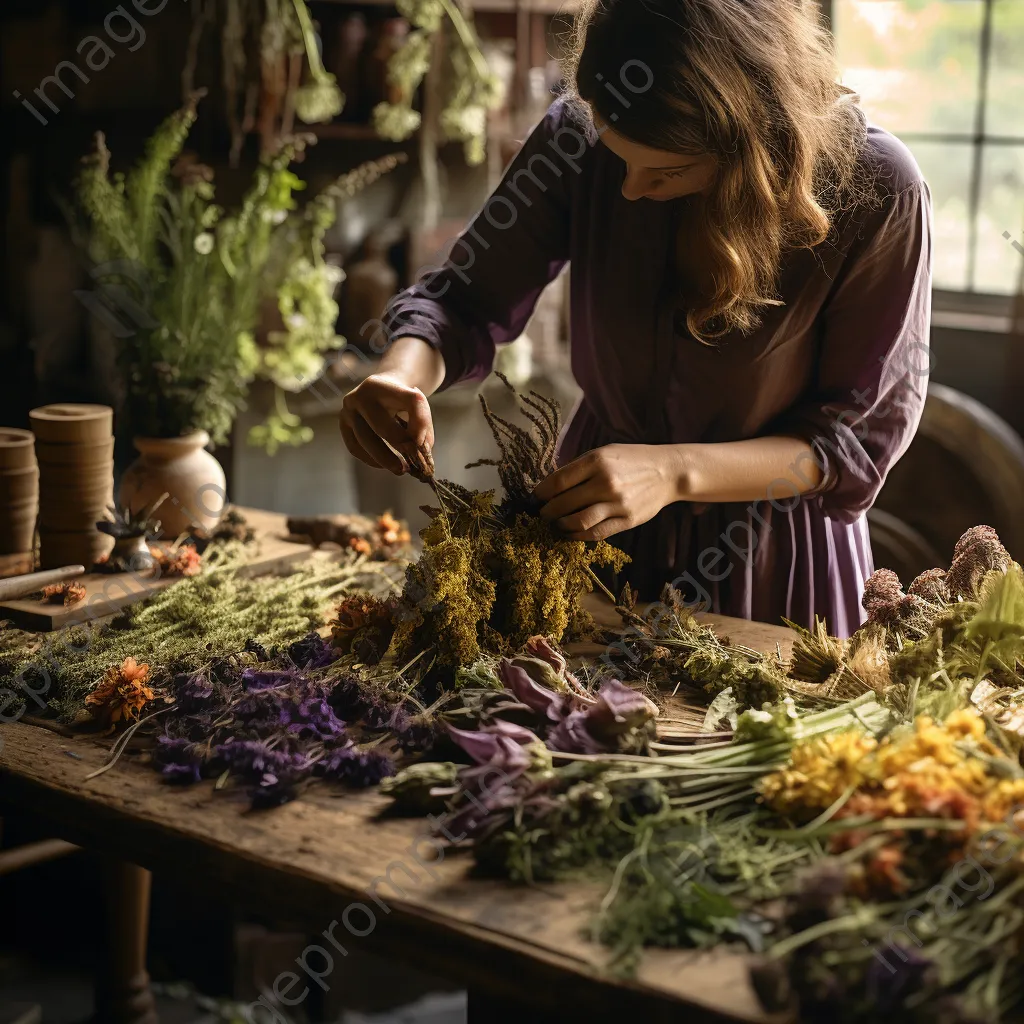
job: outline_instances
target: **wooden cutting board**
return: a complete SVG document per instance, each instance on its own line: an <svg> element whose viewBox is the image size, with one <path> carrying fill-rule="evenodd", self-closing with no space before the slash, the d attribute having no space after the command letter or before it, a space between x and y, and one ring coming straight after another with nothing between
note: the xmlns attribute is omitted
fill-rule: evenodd
<svg viewBox="0 0 1024 1024"><path fill-rule="evenodd" d="M0 620L6 620L23 629L39 632L49 632L88 621L101 621L130 605L146 599L175 581L175 577L153 578L131 573L106 574L90 573L76 579L86 588L86 598L72 607L47 604L36 598L21 598L0 604ZM284 515L254 509L238 508L256 533L256 539L251 548L251 555L243 570L248 576L281 571L309 557L312 550L310 545L289 537Z"/></svg>

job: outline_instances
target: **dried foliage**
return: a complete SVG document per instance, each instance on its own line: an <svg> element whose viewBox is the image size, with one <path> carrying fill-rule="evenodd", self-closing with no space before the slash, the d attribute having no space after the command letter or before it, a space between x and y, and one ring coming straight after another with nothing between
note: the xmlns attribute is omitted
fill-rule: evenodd
<svg viewBox="0 0 1024 1024"><path fill-rule="evenodd" d="M394 611L395 630L391 654L402 662L423 651L430 649L446 685L454 681L456 669L472 666L485 653L500 655L516 651L538 633L559 641L588 638L594 631L593 619L580 605L581 596L594 588L593 566L610 566L618 570L628 561L625 555L605 542L594 544L568 540L549 523L532 514L539 507L531 492L554 468L559 419L557 404L534 393L519 397L522 413L530 423L529 430L496 416L482 399L483 410L499 448L499 459L476 462L496 466L506 494L498 504L493 492L477 492L428 476L440 505L425 508L432 521L420 534L425 547L421 558L407 570L406 585ZM502 376L503 383L515 394L515 388Z"/></svg>

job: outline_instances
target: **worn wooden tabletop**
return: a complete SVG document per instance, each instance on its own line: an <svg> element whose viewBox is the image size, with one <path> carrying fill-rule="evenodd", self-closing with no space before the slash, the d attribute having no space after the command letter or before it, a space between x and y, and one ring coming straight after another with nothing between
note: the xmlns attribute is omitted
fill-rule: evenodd
<svg viewBox="0 0 1024 1024"><path fill-rule="evenodd" d="M471 856L456 847L441 851L428 837L429 821L388 817L388 800L375 792L349 792L325 785L313 786L299 800L274 810L253 813L242 800L205 784L186 790L165 785L151 769L126 757L109 771L87 782L85 777L105 762L110 746L85 737L66 738L35 726L0 724L0 801L47 816L57 836L209 890L217 898L239 898L255 909L303 923L314 936L329 930L341 947L374 950L449 977L453 982L527 1001L543 1009L597 1019L644 1014L648 1021L763 1020L741 956L724 952L648 951L634 979L617 979L604 968L606 953L584 935L601 889L584 883L523 887L471 877ZM717 618L733 641L772 651L788 637L783 628ZM307 961L328 986L327 960L314 951ZM331 953L339 976L343 954L321 935L318 943ZM291 993L318 982L304 974Z"/></svg>

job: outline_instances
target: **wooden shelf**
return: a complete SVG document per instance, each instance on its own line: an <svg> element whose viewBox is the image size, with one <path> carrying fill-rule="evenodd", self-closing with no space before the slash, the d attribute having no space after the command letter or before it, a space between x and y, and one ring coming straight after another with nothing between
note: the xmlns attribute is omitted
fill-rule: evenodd
<svg viewBox="0 0 1024 1024"><path fill-rule="evenodd" d="M331 123L317 124L304 126L304 130L321 139L356 140L374 140L383 142L388 141L381 138L371 124L358 122L348 122L340 121Z"/></svg>

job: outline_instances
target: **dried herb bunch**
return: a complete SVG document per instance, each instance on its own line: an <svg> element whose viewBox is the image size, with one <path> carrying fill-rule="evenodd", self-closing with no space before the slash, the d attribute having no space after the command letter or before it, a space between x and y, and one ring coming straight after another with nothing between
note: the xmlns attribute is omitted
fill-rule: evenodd
<svg viewBox="0 0 1024 1024"><path fill-rule="evenodd" d="M590 637L595 629L592 618L580 605L581 596L595 587L594 565L622 568L628 557L604 541L594 544L568 540L535 514L539 505L532 495L533 488L555 468L555 449L559 427L558 406L534 392L518 397L522 413L531 424L528 430L497 417L482 399L483 411L500 451L499 459L477 462L496 466L506 494L498 503L493 491L479 492L429 477L440 505L424 508L432 520L420 534L425 547L421 558L408 568L404 590L394 610L395 631L390 652L400 662L430 648L444 684L452 683L456 669L473 665L486 652L496 656L516 651L538 633L559 642ZM500 377L514 395L516 389Z"/></svg>
<svg viewBox="0 0 1024 1024"><path fill-rule="evenodd" d="M20 634L11 631L9 652L0 633L0 686L18 679L25 687L46 694L50 707L66 721L88 719L86 700L113 666L122 666L129 658L152 666L148 684L157 689L176 673L198 670L213 658L230 656L242 650L251 639L264 646L290 642L325 624L325 613L342 593L376 587L386 591L392 584L383 566L352 556L343 565L320 559L287 577L244 578L225 554L220 561L213 559L202 574L176 582L142 604L133 605L108 626L77 626L47 639L44 645L19 645Z"/></svg>

